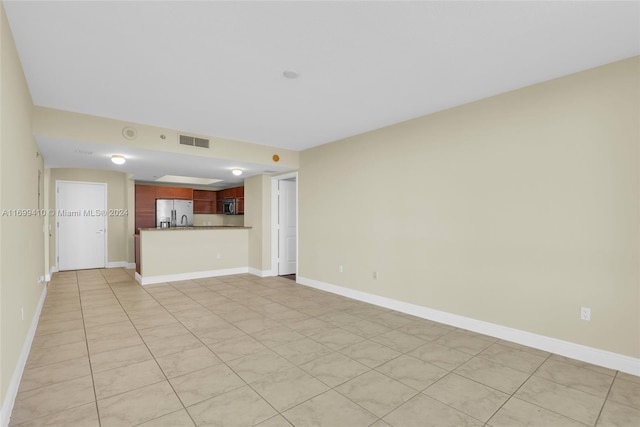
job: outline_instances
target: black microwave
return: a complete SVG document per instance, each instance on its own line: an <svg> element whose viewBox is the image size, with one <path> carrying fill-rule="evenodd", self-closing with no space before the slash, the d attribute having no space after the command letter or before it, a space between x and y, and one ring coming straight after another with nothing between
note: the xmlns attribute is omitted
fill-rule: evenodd
<svg viewBox="0 0 640 427"><path fill-rule="evenodd" d="M228 215L234 215L236 212L236 199L234 198L227 198L223 199L223 214Z"/></svg>

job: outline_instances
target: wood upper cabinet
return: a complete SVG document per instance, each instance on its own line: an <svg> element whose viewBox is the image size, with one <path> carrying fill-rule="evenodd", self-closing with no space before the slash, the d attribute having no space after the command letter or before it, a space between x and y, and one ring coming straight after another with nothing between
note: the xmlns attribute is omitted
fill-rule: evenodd
<svg viewBox="0 0 640 427"><path fill-rule="evenodd" d="M236 187L235 189L236 197L236 213L239 214L244 214L244 186L240 187Z"/></svg>
<svg viewBox="0 0 640 427"><path fill-rule="evenodd" d="M217 195L215 191L201 190L193 190L194 210L194 214L212 214L216 213L217 206Z"/></svg>
<svg viewBox="0 0 640 427"><path fill-rule="evenodd" d="M194 189L193 192L193 200L202 200L215 201L216 199L216 191L202 190L198 190Z"/></svg>
<svg viewBox="0 0 640 427"><path fill-rule="evenodd" d="M236 214L244 214L244 186L238 187L230 188L218 191L218 198L216 206L216 213L221 214L223 213L222 201L227 198L231 198L236 199Z"/></svg>
<svg viewBox="0 0 640 427"><path fill-rule="evenodd" d="M158 186L156 189L156 199L178 199L193 200L193 189L189 188L179 187L162 187Z"/></svg>
<svg viewBox="0 0 640 427"><path fill-rule="evenodd" d="M222 190L221 191L220 189L219 194L222 199L231 198L235 198L236 196L236 189L234 188L230 188Z"/></svg>
<svg viewBox="0 0 640 427"><path fill-rule="evenodd" d="M193 200L193 189L181 187L169 187L140 184L135 184L135 225L136 235L140 228L152 228L156 227L156 220L155 209L156 199L180 199ZM215 192L206 192L212 193L215 198ZM199 213L194 210L195 213Z"/></svg>

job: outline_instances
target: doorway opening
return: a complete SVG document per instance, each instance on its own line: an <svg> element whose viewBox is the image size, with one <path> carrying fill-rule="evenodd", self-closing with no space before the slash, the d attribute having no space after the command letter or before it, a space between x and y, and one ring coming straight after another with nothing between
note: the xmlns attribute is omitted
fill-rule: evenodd
<svg viewBox="0 0 640 427"><path fill-rule="evenodd" d="M298 191L297 180L298 172L272 177L272 203L271 228L272 232L271 255L271 269L273 275L294 279L298 269Z"/></svg>

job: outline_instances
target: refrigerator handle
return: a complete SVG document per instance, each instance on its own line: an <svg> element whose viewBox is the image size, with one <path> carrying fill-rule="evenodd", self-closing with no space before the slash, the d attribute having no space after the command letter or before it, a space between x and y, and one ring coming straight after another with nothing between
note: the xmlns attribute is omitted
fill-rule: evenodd
<svg viewBox="0 0 640 427"><path fill-rule="evenodd" d="M176 210L172 210L171 213L171 226L174 227L176 226Z"/></svg>

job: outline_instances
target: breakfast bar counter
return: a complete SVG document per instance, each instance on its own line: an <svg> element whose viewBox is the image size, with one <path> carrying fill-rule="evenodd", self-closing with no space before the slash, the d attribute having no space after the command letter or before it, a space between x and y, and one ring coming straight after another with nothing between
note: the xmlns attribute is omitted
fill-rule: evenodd
<svg viewBox="0 0 640 427"><path fill-rule="evenodd" d="M248 233L251 227L233 226L203 226L199 227L151 228L142 228L135 237L136 245L136 280L143 285L243 273L248 272Z"/></svg>

